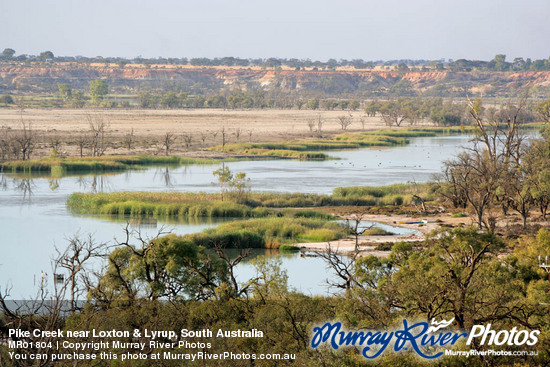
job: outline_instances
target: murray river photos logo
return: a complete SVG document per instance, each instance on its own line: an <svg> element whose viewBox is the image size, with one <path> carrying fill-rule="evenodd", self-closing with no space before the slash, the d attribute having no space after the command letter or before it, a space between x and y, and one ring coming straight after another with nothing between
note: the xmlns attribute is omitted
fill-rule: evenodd
<svg viewBox="0 0 550 367"><path fill-rule="evenodd" d="M316 348L324 344L336 350L348 346L354 346L360 349L362 356L368 359L374 359L392 349L396 352L411 350L421 357L427 359L434 359L440 357L444 354L443 350L454 345L460 340L466 340L466 345L470 345L475 339L478 345L493 346L501 346L505 345L514 346L534 346L538 341L539 330L519 330L515 327L510 330L502 330L498 331L491 329L491 324L479 325L474 325L469 333L445 330L453 324L454 318L450 320L435 321L411 323L406 318L402 322L402 328L384 331L376 330L343 330L341 322L328 322L321 326L314 327L311 343L311 347Z"/></svg>

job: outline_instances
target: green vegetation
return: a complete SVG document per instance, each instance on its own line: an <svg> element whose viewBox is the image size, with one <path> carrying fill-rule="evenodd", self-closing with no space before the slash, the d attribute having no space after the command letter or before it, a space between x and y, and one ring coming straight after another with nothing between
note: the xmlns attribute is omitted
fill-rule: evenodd
<svg viewBox="0 0 550 367"><path fill-rule="evenodd" d="M284 244L286 245L282 245L279 247L279 251L284 252L297 252L301 249L299 247L291 245L288 245Z"/></svg>
<svg viewBox="0 0 550 367"><path fill-rule="evenodd" d="M329 217L328 215L310 210L285 209L281 210L276 210L266 207L269 205L262 205L262 199L267 199L265 204L274 204L268 199L277 194L250 194L250 200L245 203L237 203L232 197L227 200L221 201L218 194L167 192L116 192L112 193L72 193L67 200L67 205L73 210L80 213L119 215L138 217L152 216L157 217L264 217L274 215L298 217ZM296 201L289 200L289 204ZM290 207L295 205L285 205Z"/></svg>
<svg viewBox="0 0 550 367"><path fill-rule="evenodd" d="M547 125L541 132L541 136L531 139L528 145L518 130L525 127L523 123L527 101L525 97L516 105L509 104L497 111L483 107L481 99L470 102L469 113L474 121L475 131L473 148L461 152L454 159L444 162L444 171L440 178L442 182L440 195L449 201L457 209L471 208L475 215L478 227L494 231L496 227L496 217L494 213L500 210L505 217L512 210L518 213L522 218L524 230L533 209L538 208L543 219L546 219L547 211L550 204L550 193L548 189L548 175L550 143L550 131Z"/></svg>
<svg viewBox="0 0 550 367"><path fill-rule="evenodd" d="M386 230L382 228L378 227L374 227L367 229L363 234L363 235L370 236L387 236L394 235L394 233Z"/></svg>
<svg viewBox="0 0 550 367"><path fill-rule="evenodd" d="M108 93L108 86L105 80L95 79L97 80L94 80L90 81L89 89L91 100L92 98L92 103L97 104L104 99L104 98Z"/></svg>
<svg viewBox="0 0 550 367"><path fill-rule="evenodd" d="M388 129L356 133L345 133L338 135L331 139L319 139L299 141L293 141L274 143L240 143L220 145L210 148L211 150L252 155L274 157L300 159L304 160L323 159L327 159L328 155L317 151L356 149L370 147L389 147L409 144L407 138L416 137L427 137L439 135L461 134L472 130L469 128L459 127L439 128L435 127L433 128L410 128L395 130Z"/></svg>
<svg viewBox="0 0 550 367"><path fill-rule="evenodd" d="M344 226L324 218L286 217L273 217L254 219L243 221L236 221L225 223L197 234L192 234L184 236L200 246L211 247L220 246L224 248L277 248L283 244L290 244L298 242L326 242L344 237L349 233Z"/></svg>
<svg viewBox="0 0 550 367"><path fill-rule="evenodd" d="M294 193L247 193L246 198L239 195L227 195L222 202L219 194L168 192L125 192L103 193L74 193L69 196L67 204L71 209L80 213L95 214L121 215L139 217L145 216L166 217L262 217L274 215L312 217L327 216L315 211L309 210L295 210L291 209L273 210L277 208L314 207L351 205L356 206L395 206L412 204L413 195L419 195L428 201L436 199L437 185L432 183L425 184L398 184L376 187L356 187L336 188L332 195L325 195Z"/></svg>
<svg viewBox="0 0 550 367"><path fill-rule="evenodd" d="M113 193L89 194L75 193L70 196L67 203L69 207L77 212L139 217L143 216L168 217L255 217L257 213L248 206L228 201L219 201L217 195L199 194L180 194L185 197L174 200L171 196L178 196L178 193L167 193L123 192L121 193Z"/></svg>
<svg viewBox="0 0 550 367"><path fill-rule="evenodd" d="M539 353L527 356L469 356L467 365L543 366L549 357L546 340L550 323L547 274L538 267L538 254L550 252L550 233L543 229L538 234L505 243L498 236L469 228L442 231L427 239L422 248L406 243L396 243L388 257L365 256L355 260L333 257L329 271L334 275L335 283L342 291L329 296L312 296L295 292L289 287L288 276L278 261L259 257L250 262L257 276L241 284L231 275L235 264L221 251L211 251L188 236L181 237L172 235L154 239L142 246L130 244L118 247L110 253L108 267L87 289L89 304L75 312L57 311L53 307L39 317L4 312L2 321L6 326L18 321L22 329L31 330L51 319L41 330L180 330L184 329L261 330L266 338L202 338L213 354L228 351L251 354L280 352L293 354L292 360L277 360L277 366L315 366L320 362L327 367L364 365L366 361L360 350L311 349L312 328L331 320L338 321L348 330L358 330L364 326L381 331L403 326L403 320L453 319L452 328L469 331L475 325L485 324L489 318L493 330L541 330L537 344L522 347ZM385 351L373 362L377 365L425 366L426 362L409 353ZM464 365L465 359L444 355L435 362L442 366ZM31 347L15 351L26 356L39 352L46 354L59 353L54 349L39 349ZM66 336L67 341L85 343L97 341L90 333L83 336ZM142 354L165 353L167 349L146 343ZM115 337L122 342L146 342L148 338L131 335L127 337ZM181 360L163 359L164 366L180 366ZM139 366L156 366L159 361L149 359L140 361ZM254 360L257 366L271 366L273 361ZM183 346L176 353L192 353L197 350ZM98 361L84 360L78 365L91 366ZM2 344L0 352L6 359L8 347ZM480 350L494 349L495 345L479 345ZM101 351L121 353L120 349L110 348ZM497 350L508 350L509 346L503 345ZM432 356L439 349L427 351ZM92 347L82 350L93 353Z"/></svg>
<svg viewBox="0 0 550 367"><path fill-rule="evenodd" d="M54 175L60 175L67 172L89 172L120 171L140 166L155 165L177 165L200 164L215 164L220 162L220 160L214 159L192 158L184 158L172 156L168 157L156 156L102 156L100 157L64 158L54 157L21 161L9 161L1 164L2 171L7 172L50 172Z"/></svg>

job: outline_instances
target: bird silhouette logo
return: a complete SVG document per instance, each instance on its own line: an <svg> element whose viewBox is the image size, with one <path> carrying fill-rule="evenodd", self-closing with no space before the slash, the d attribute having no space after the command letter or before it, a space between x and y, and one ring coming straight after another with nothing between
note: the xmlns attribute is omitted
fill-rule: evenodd
<svg viewBox="0 0 550 367"><path fill-rule="evenodd" d="M447 321L448 320L444 320L444 319L439 322L432 318L431 325L433 325L429 327L427 331L427 333L434 333L441 329L445 328L451 325L451 324L454 320L454 316L453 318Z"/></svg>

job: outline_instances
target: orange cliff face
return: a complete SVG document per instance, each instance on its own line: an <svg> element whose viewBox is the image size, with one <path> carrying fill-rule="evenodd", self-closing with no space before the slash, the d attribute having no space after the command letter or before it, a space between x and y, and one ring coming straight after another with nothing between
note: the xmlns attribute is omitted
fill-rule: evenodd
<svg viewBox="0 0 550 367"><path fill-rule="evenodd" d="M149 82L153 88L162 88L166 81L207 84L211 89L230 87L246 88L253 85L267 89L278 88L289 91L294 89L314 92L319 91L330 94L332 90L337 91L341 89L348 93L352 93L359 88L387 88L400 81L407 81L413 90L422 91L439 84L444 84L451 88L457 87L471 89L489 87L497 81L498 86L504 92L507 87L537 86L550 87L550 71L502 72L468 72L434 71L418 72L414 71L402 73L395 71L337 69L339 70L284 70L264 69L256 67L247 68L227 67L177 67L171 66L146 68L129 65L123 68L118 67L70 65L32 66L0 65L0 90L16 92L20 91L33 92L55 91L58 83L68 83L76 89L87 89L90 79L106 79L111 87L121 87L131 90L136 89L145 81ZM328 82L329 90L315 90L321 85L326 86Z"/></svg>

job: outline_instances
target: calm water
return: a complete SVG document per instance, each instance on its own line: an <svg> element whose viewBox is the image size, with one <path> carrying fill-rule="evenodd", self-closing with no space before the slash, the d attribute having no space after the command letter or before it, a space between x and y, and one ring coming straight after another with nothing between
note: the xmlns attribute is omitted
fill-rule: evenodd
<svg viewBox="0 0 550 367"><path fill-rule="evenodd" d="M0 176L0 244L3 254L0 260L0 286L3 290L9 283L12 287L11 296L15 299L27 298L34 291L34 285L42 272L50 273L50 261L55 246L62 248L66 246L68 237L76 233L86 234L92 233L96 241L112 241L114 237L122 238L124 221L103 217L73 215L64 207L67 196L73 192L149 191L196 191L215 192L213 172L219 165L199 165L173 168L166 167L95 176L67 177L58 179L38 178L23 179L8 175ZM440 171L442 161L451 158L469 139L464 136L414 138L408 146L379 149L365 149L352 151L330 152L341 160L315 161L292 161L288 160L248 161L226 163L232 172L245 172L251 180L252 189L256 191L299 192L330 194L334 188L344 186L379 185L412 181L421 182L429 180L432 175ZM322 259L310 257L300 258L298 254L280 257L289 276L289 284L307 294L326 294L326 269ZM220 224L219 220L202 219L193 221L174 223L159 223L140 226L143 233L152 236L162 227L179 234L191 233ZM253 271L250 265L242 264L239 276L244 280Z"/></svg>

